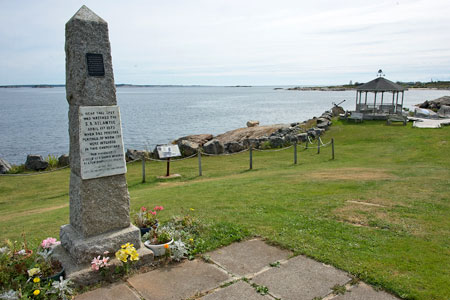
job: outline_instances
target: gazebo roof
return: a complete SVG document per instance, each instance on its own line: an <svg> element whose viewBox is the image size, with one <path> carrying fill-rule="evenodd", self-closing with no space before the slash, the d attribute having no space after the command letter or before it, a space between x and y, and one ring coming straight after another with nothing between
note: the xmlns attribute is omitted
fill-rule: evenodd
<svg viewBox="0 0 450 300"><path fill-rule="evenodd" d="M393 82L382 77L377 77L377 78L360 86L355 90L360 91L368 91L375 92L394 91L403 91L406 89L405 88Z"/></svg>

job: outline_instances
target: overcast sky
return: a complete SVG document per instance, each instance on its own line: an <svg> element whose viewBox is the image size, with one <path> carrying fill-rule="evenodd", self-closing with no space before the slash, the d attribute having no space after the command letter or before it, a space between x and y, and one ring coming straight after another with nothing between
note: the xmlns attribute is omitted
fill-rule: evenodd
<svg viewBox="0 0 450 300"><path fill-rule="evenodd" d="M108 0L82 1L58 0L22 1L0 0L0 85L15 84L63 84L65 80L64 25L84 3L108 23L112 50L115 83L149 84L254 85L307 85L340 84L352 81L365 82L373 79L380 68L384 71L387 79L405 81L450 80L450 0L400 0L354 1L246 0L172 0L114 1Z"/></svg>

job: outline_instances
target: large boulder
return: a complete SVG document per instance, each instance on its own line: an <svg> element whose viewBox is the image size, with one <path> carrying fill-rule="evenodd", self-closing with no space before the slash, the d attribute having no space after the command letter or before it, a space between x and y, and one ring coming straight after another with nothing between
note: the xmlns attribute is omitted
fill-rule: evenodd
<svg viewBox="0 0 450 300"><path fill-rule="evenodd" d="M64 154L60 156L59 156L58 160L58 164L60 167L64 167L70 165L70 161L69 156L70 155Z"/></svg>
<svg viewBox="0 0 450 300"><path fill-rule="evenodd" d="M339 106L334 106L332 109L332 115L335 116L335 117L345 113L345 109L344 111L343 107Z"/></svg>
<svg viewBox="0 0 450 300"><path fill-rule="evenodd" d="M306 142L307 140L308 134L306 133L301 133L296 135L298 141L301 142Z"/></svg>
<svg viewBox="0 0 450 300"><path fill-rule="evenodd" d="M25 164L25 168L29 170L36 170L34 171L44 170L48 167L49 163L43 159L44 158L40 155L31 155L31 154L27 156L27 159Z"/></svg>
<svg viewBox="0 0 450 300"><path fill-rule="evenodd" d="M273 136L269 137L269 142L272 148L276 148L283 147L285 143L285 139L283 137L277 136Z"/></svg>
<svg viewBox="0 0 450 300"><path fill-rule="evenodd" d="M244 143L245 140L250 139L259 139L263 137L267 137L276 132L280 128L287 126L282 124L276 124L278 125L249 127L236 129L219 135L216 138L225 145L230 142Z"/></svg>
<svg viewBox="0 0 450 300"><path fill-rule="evenodd" d="M260 144L259 139L255 138L248 138L243 141L243 146L246 148L251 148L249 147L255 148L259 148Z"/></svg>
<svg viewBox="0 0 450 300"><path fill-rule="evenodd" d="M180 138L173 142L173 144L179 144L182 140L186 140L197 144L200 146L202 146L209 141L213 139L213 135L209 134L200 134L196 135L191 135L183 137Z"/></svg>
<svg viewBox="0 0 450 300"><path fill-rule="evenodd" d="M438 111L439 110L441 106L445 105L446 106L450 106L450 96L444 96L433 100L422 102L424 103L417 105L420 107L418 108L430 109L436 111Z"/></svg>
<svg viewBox="0 0 450 300"><path fill-rule="evenodd" d="M208 154L220 154L224 153L224 146L219 140L215 139L209 141L203 145L203 151Z"/></svg>
<svg viewBox="0 0 450 300"><path fill-rule="evenodd" d="M1 158L0 159L0 174L4 174L8 172L11 168L11 165L5 160Z"/></svg>
<svg viewBox="0 0 450 300"><path fill-rule="evenodd" d="M193 155L198 152L199 148L200 147L198 143L193 142L189 140L182 140L178 142L178 146L183 157L184 156L189 156Z"/></svg>
<svg viewBox="0 0 450 300"><path fill-rule="evenodd" d="M414 116L419 118L432 119L437 119L439 118L437 113L430 109L420 108L415 107Z"/></svg>
<svg viewBox="0 0 450 300"><path fill-rule="evenodd" d="M260 122L255 120L250 120L246 123L247 127L254 127L259 126Z"/></svg>
<svg viewBox="0 0 450 300"><path fill-rule="evenodd" d="M438 116L442 118L450 118L450 106L445 105L441 105L441 106L437 113L438 113Z"/></svg>
<svg viewBox="0 0 450 300"><path fill-rule="evenodd" d="M143 150L127 149L126 153L125 154L126 161L133 161L142 159L142 157L146 157L147 158L149 157L149 153L147 151Z"/></svg>
<svg viewBox="0 0 450 300"><path fill-rule="evenodd" d="M225 151L229 153L234 153L239 152L245 149L244 145L242 143L236 142L230 142L224 145L226 150Z"/></svg>

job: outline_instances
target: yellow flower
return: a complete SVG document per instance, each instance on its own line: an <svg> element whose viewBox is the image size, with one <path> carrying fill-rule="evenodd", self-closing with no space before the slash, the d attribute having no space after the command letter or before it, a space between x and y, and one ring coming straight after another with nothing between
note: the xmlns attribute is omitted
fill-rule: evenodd
<svg viewBox="0 0 450 300"><path fill-rule="evenodd" d="M39 283L40 282L40 278L39 277L35 277L33 280L34 283Z"/></svg>
<svg viewBox="0 0 450 300"><path fill-rule="evenodd" d="M191 212L192 211L196 210L194 208L190 208Z"/></svg>
<svg viewBox="0 0 450 300"><path fill-rule="evenodd" d="M123 249L118 250L115 254L116 258L121 261L123 262L127 262L128 255L127 255Z"/></svg>
<svg viewBox="0 0 450 300"><path fill-rule="evenodd" d="M127 243L123 245L122 244L121 248L126 248L130 246L130 243Z"/></svg>
<svg viewBox="0 0 450 300"><path fill-rule="evenodd" d="M189 238L189 240L192 244L194 241L194 239L193 238Z"/></svg>
<svg viewBox="0 0 450 300"><path fill-rule="evenodd" d="M130 260L135 261L139 260L139 253L138 255L137 251L134 251L130 256Z"/></svg>
<svg viewBox="0 0 450 300"><path fill-rule="evenodd" d="M34 290L33 294L36 296L40 294L40 290L39 289L35 289L37 290Z"/></svg>
<svg viewBox="0 0 450 300"><path fill-rule="evenodd" d="M33 268L27 271L29 276L32 277L39 273L40 273L40 269L38 268Z"/></svg>

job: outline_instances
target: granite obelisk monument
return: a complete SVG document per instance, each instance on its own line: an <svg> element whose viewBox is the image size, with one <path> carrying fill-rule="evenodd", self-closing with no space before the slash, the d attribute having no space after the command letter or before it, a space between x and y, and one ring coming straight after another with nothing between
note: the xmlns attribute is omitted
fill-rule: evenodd
<svg viewBox="0 0 450 300"><path fill-rule="evenodd" d="M60 238L63 246L75 263L80 264L90 262L94 256L101 255L105 250L113 253L119 249L122 244L129 242L134 244L137 249L141 246L139 229L130 224L129 209L129 196L125 174L126 170L119 108L117 105L110 44L107 23L84 5L66 24L66 95L69 107L70 165L71 169L70 180L70 224L61 227Z"/></svg>

